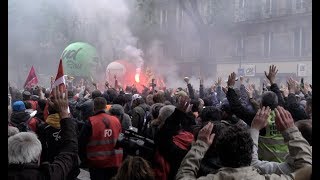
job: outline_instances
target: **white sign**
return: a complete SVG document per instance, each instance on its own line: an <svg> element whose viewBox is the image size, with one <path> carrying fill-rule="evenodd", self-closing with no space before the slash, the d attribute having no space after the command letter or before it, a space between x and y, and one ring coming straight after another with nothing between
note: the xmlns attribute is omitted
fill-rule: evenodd
<svg viewBox="0 0 320 180"><path fill-rule="evenodd" d="M242 65L242 66L244 69L244 76L255 76L256 70L256 66L254 65Z"/></svg>
<svg viewBox="0 0 320 180"><path fill-rule="evenodd" d="M307 68L306 64L298 64L297 69L297 76L300 77L307 76Z"/></svg>

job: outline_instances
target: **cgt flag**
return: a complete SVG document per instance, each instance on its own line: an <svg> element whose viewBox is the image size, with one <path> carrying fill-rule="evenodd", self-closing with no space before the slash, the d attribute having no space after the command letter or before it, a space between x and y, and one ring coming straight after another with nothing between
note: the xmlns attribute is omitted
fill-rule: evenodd
<svg viewBox="0 0 320 180"><path fill-rule="evenodd" d="M24 85L25 90L27 88L31 88L33 84L34 85L38 84L38 79L35 73L34 67L32 66L30 70L27 78Z"/></svg>

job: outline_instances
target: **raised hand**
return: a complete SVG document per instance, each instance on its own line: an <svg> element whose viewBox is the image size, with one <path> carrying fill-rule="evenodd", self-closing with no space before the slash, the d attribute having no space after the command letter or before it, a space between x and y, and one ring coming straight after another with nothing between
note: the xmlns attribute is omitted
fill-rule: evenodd
<svg viewBox="0 0 320 180"><path fill-rule="evenodd" d="M299 86L297 82L295 81L290 77L288 81L287 81L289 93L293 93L294 94L299 90L298 86Z"/></svg>
<svg viewBox="0 0 320 180"><path fill-rule="evenodd" d="M203 78L200 78L200 85L203 85L204 82Z"/></svg>
<svg viewBox="0 0 320 180"><path fill-rule="evenodd" d="M232 75L229 75L227 83L228 87L233 87L235 84L236 79L236 75L233 71L233 73L230 74Z"/></svg>
<svg viewBox="0 0 320 180"><path fill-rule="evenodd" d="M306 94L308 94L308 92L312 92L312 88L311 88L310 84L306 83L304 83L303 93Z"/></svg>
<svg viewBox="0 0 320 180"><path fill-rule="evenodd" d="M240 76L240 84L243 84L244 78L243 76Z"/></svg>
<svg viewBox="0 0 320 180"><path fill-rule="evenodd" d="M283 96L286 97L288 97L289 93L288 87L284 86L279 90L281 91Z"/></svg>
<svg viewBox="0 0 320 180"><path fill-rule="evenodd" d="M271 109L268 107L262 107L262 109L259 109L254 118L251 124L251 128L261 131L260 130L267 126L268 122L267 120L271 112Z"/></svg>
<svg viewBox="0 0 320 180"><path fill-rule="evenodd" d="M60 119L62 119L70 117L69 115L68 108L68 92L66 89L65 93L60 89L59 91L59 88L54 88L52 89L53 93L53 96L52 101L54 105L56 112L57 110L60 116Z"/></svg>
<svg viewBox="0 0 320 180"><path fill-rule="evenodd" d="M189 82L189 77L185 77L184 80L188 85Z"/></svg>
<svg viewBox="0 0 320 180"><path fill-rule="evenodd" d="M275 121L277 128L279 131L283 131L289 128L294 127L294 121L290 113L282 107L280 106L278 106L275 110L276 116Z"/></svg>
<svg viewBox="0 0 320 180"><path fill-rule="evenodd" d="M206 144L210 146L212 143L215 135L213 132L211 135L212 130L214 126L213 123L210 122L199 131L197 139L202 141L206 143Z"/></svg>
<svg viewBox="0 0 320 180"><path fill-rule="evenodd" d="M271 65L270 67L269 65L269 71L268 75L266 71L265 70L265 75L268 79L269 80L271 85L275 83L275 78L278 71L277 67L275 65Z"/></svg>
<svg viewBox="0 0 320 180"><path fill-rule="evenodd" d="M177 109L178 109L183 112L189 112L186 110L189 110L188 107L191 108L189 107L190 105L190 98L187 96L179 96L178 100Z"/></svg>
<svg viewBox="0 0 320 180"><path fill-rule="evenodd" d="M253 98L254 88L253 89L253 84L249 84L247 88L245 88L247 93L249 97L249 98Z"/></svg>
<svg viewBox="0 0 320 180"><path fill-rule="evenodd" d="M217 86L221 86L222 84L222 78L220 77L218 77Z"/></svg>

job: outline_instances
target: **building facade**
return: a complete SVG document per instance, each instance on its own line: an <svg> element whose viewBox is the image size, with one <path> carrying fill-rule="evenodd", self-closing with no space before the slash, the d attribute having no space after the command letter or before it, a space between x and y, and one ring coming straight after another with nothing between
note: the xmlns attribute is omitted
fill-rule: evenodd
<svg viewBox="0 0 320 180"><path fill-rule="evenodd" d="M311 0L229 0L230 5L225 14L232 12L232 22L225 26L212 24L207 26L208 31L206 45L209 51L206 55L206 66L211 69L213 78L219 77L226 78L232 72L251 77L252 81L261 83L265 77L263 72L268 70L269 65L273 64L277 65L279 69L278 76L278 81L285 81L290 75L299 79L304 76L306 82L311 82L312 66L312 17ZM156 8L154 17L157 22L158 30L155 35L162 41L162 47L163 56L173 59L181 71L181 75L188 75L186 76L198 75L201 70L199 63L203 57L200 53L201 43L203 43L199 38L197 28L195 24L181 7L177 1L159 0L154 2ZM209 17L214 5L213 0L200 0L198 4L199 11L204 21L209 22Z"/></svg>

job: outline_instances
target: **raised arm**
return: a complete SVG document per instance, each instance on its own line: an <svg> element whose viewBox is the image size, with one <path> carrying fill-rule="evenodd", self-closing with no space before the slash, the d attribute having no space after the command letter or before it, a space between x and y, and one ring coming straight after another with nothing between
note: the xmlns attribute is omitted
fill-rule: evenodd
<svg viewBox="0 0 320 180"><path fill-rule="evenodd" d="M59 153L55 158L52 164L46 164L42 165L49 171L50 179L56 180L61 179L69 179L71 171L76 171L80 172L79 168L78 153L78 142L76 130L76 126L75 121L70 118L68 111L68 97L67 90L64 96L62 91L54 88L53 90L54 94L54 98L53 102L55 108L59 113L61 120L60 122L61 126L61 148L59 149ZM49 99L49 103L53 103L50 100Z"/></svg>
<svg viewBox="0 0 320 180"><path fill-rule="evenodd" d="M196 179L197 173L200 167L200 163L204 156L206 152L212 143L215 135L214 133L211 134L214 125L210 122L200 130L197 138L197 142L193 143L192 147L184 158L181 164L177 174L176 176L176 180L185 180Z"/></svg>
<svg viewBox="0 0 320 180"><path fill-rule="evenodd" d="M228 85L227 98L229 102L232 112L239 118L246 122L247 124L251 124L252 121L255 115L255 113L250 112L245 108L241 104L239 96L238 96L233 88L235 83L236 75L234 72L230 75L229 76L228 81Z"/></svg>
<svg viewBox="0 0 320 180"><path fill-rule="evenodd" d="M266 71L265 70L265 75L269 81L271 86L270 85L270 90L274 92L277 95L278 99L278 105L284 107L285 103L283 97L279 88L275 81L276 77L276 75L278 71L277 67L275 65L271 65L270 67L269 65L269 70L268 75Z"/></svg>

